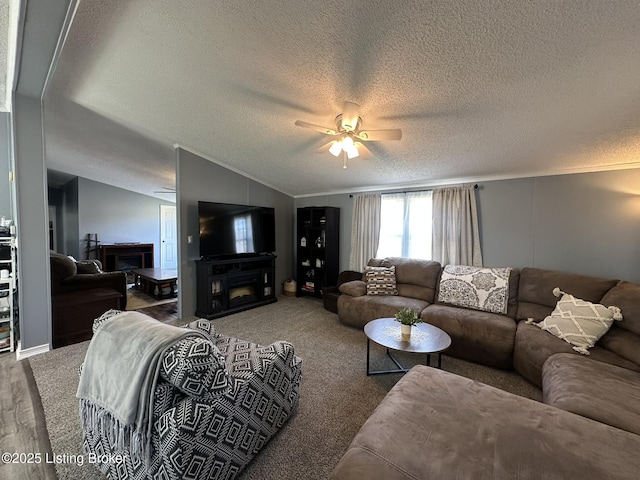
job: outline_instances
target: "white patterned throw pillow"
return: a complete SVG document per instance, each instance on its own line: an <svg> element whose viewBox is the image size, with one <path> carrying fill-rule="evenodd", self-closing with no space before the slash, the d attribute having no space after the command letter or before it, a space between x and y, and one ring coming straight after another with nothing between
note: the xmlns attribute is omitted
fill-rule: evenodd
<svg viewBox="0 0 640 480"><path fill-rule="evenodd" d="M387 267L380 267L366 266L365 272L367 295L398 295L396 284L395 266Z"/></svg>
<svg viewBox="0 0 640 480"><path fill-rule="evenodd" d="M621 321L623 317L619 308L614 306L606 307L600 304L595 304L575 297L562 291L557 287L552 291L556 297L561 297L552 313L539 323L535 323L532 319L528 319L526 323L533 324L567 342L572 345L574 350L585 355L589 355L588 349L593 347L598 340L606 333L615 321Z"/></svg>
<svg viewBox="0 0 640 480"><path fill-rule="evenodd" d="M446 265L441 275L437 302L500 314L506 314L508 311L510 267L498 268L492 268L458 265Z"/></svg>

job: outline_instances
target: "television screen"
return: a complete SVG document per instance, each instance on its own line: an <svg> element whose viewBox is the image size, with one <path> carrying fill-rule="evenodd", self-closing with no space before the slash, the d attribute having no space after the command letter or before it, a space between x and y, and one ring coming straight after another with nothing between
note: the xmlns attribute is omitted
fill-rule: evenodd
<svg viewBox="0 0 640 480"><path fill-rule="evenodd" d="M200 257L216 257L233 255L275 253L275 217L273 208L199 201L198 205L200 248Z"/></svg>

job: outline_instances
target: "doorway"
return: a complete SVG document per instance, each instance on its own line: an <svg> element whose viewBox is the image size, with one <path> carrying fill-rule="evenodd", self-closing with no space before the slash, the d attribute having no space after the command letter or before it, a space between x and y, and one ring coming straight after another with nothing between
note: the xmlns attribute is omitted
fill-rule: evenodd
<svg viewBox="0 0 640 480"><path fill-rule="evenodd" d="M176 209L176 205L160 205L161 254L160 257L160 267L164 269L177 269L177 234Z"/></svg>

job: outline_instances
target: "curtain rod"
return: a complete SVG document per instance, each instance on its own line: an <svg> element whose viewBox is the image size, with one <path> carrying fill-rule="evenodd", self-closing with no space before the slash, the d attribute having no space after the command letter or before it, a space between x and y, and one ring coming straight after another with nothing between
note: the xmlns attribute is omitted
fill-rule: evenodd
<svg viewBox="0 0 640 480"><path fill-rule="evenodd" d="M431 191L429 190L416 190L408 192L406 191L397 191L389 192L389 194L398 193L402 193L404 194L409 193L422 192L427 191ZM479 187L479 185L477 183L473 185L473 188L477 190ZM354 196L354 194L349 194L349 198L353 198Z"/></svg>

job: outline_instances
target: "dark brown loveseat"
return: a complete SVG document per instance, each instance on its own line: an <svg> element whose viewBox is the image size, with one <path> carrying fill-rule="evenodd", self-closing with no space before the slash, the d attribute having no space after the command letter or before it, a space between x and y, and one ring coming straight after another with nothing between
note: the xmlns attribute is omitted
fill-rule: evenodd
<svg viewBox="0 0 640 480"><path fill-rule="evenodd" d="M127 294L127 284L125 272L120 271L110 272L102 272L102 263L98 260L75 261L68 256L59 253L54 251L50 251L51 283L52 295L63 293L74 292L81 296L83 291L95 288L110 288L118 292L122 296L121 303L121 309L126 310Z"/></svg>
<svg viewBox="0 0 640 480"><path fill-rule="evenodd" d="M65 255L51 251L50 258L52 305L52 342L54 348L90 339L93 320L111 308L125 310L127 303L127 282L125 272L120 271L112 272L103 272L101 263L97 260L76 261Z"/></svg>

